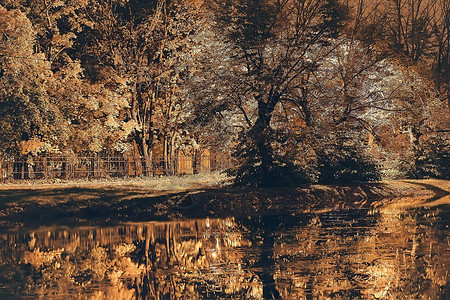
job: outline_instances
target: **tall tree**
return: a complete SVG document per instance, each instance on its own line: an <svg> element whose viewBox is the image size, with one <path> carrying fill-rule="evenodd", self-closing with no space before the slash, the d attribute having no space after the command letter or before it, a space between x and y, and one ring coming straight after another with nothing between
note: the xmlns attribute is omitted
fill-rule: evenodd
<svg viewBox="0 0 450 300"><path fill-rule="evenodd" d="M165 153L170 152L169 146L178 128L169 122L174 117L175 107L179 107L181 84L186 71L186 66L182 61L191 53L189 49L189 38L197 29L195 10L195 3L188 2L159 0L154 2L140 1L125 1L93 2L87 9L85 18L90 18L92 22L77 41L83 52L79 52L80 58L86 69L87 76L95 82L103 84L106 88L119 93L120 97L127 99L128 105L122 118L132 129L129 133L138 146L140 154L144 157L146 170L151 170L152 153L153 147L158 138L162 139L165 146Z"/></svg>
<svg viewBox="0 0 450 300"><path fill-rule="evenodd" d="M257 106L257 117L243 137L239 156L245 158L242 168L238 171L237 180L243 183L256 178L255 184L270 184L277 173L285 180L289 180L290 176L283 175L279 171L288 169L289 162L276 155L272 145L274 134L271 124L272 116L277 105L282 102L295 102L307 117L308 115L308 92L306 84L311 73L330 52L329 39L337 35L338 30L346 16L346 9L336 1L318 1L314 0L298 1L263 1L255 0L249 1L217 0L209 3L216 16L215 20L218 33L222 33L235 52L233 59L243 81L235 92L254 99ZM305 121L309 121L306 116Z"/></svg>
<svg viewBox="0 0 450 300"><path fill-rule="evenodd" d="M450 3L444 0L440 0L436 16L433 21L433 30L435 35L437 50L435 54L435 67L437 87L443 95L443 98L447 98L448 105L450 106Z"/></svg>
<svg viewBox="0 0 450 300"><path fill-rule="evenodd" d="M29 53L20 58L20 63L26 63L26 61L38 61L48 69L40 71L47 76L45 82L41 82L40 87L45 93L49 103L58 111L58 121L47 119L50 128L58 129L52 136L52 143L58 146L58 150L68 153L75 152L95 153L101 151L107 146L112 146L111 141L117 140L117 129L111 121L126 104L122 98L118 97L118 92L105 89L103 84L93 83L85 75L83 67L77 59L80 49L75 42L79 36L83 36L85 29L92 25L92 19L85 15L88 2L84 1L50 1L34 0L28 1L12 0L10 1L2 1L5 5L13 10L21 11L31 22L33 36L29 41L32 45ZM45 112L38 114L44 116Z"/></svg>
<svg viewBox="0 0 450 300"><path fill-rule="evenodd" d="M22 150L19 143L22 140L27 141L31 140L36 141L35 147L39 148L45 145L52 147L56 146L54 137L61 128L62 122L61 114L57 105L51 101L46 89L53 74L50 69L50 65L43 55L34 53L35 32L29 19L19 10L8 10L0 5L0 87L0 145L0 149L9 150Z"/></svg>
<svg viewBox="0 0 450 300"><path fill-rule="evenodd" d="M412 61L417 62L424 55L429 54L430 49L430 45L432 41L432 22L436 15L437 0L389 0L387 5L389 36L389 41L393 47L407 55Z"/></svg>

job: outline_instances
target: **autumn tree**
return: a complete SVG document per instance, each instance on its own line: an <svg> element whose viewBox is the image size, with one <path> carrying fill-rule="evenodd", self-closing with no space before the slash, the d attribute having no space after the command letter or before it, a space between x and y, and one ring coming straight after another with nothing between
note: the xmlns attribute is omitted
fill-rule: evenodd
<svg viewBox="0 0 450 300"><path fill-rule="evenodd" d="M47 92L46 88L51 80L52 73L49 64L43 55L34 52L35 32L29 19L19 10L8 10L0 6L0 30L1 34L0 53L0 121L1 125L0 136L1 150L21 151L25 154L32 150L37 151L42 148L52 148L57 147L57 135L62 130L61 123L62 117L58 106L52 101ZM19 144L22 140L26 143Z"/></svg>
<svg viewBox="0 0 450 300"><path fill-rule="evenodd" d="M16 0L4 2L9 8L19 9L26 14L36 32L33 53L40 53L42 61L47 64L52 73L45 88L49 98L60 110L65 120L59 123L66 129L59 138L61 147L70 152L96 153L109 149L122 152L130 150L130 140L138 145L140 155L144 157L147 171L151 169L153 145L160 144L166 165L175 155L177 147L197 144L183 127L189 117L187 95L185 82L194 68L191 58L194 54L191 37L200 31L201 1L113 1L109 2L85 1L48 1L34 0L30 2Z"/></svg>
<svg viewBox="0 0 450 300"><path fill-rule="evenodd" d="M58 151L66 154L75 153L98 153L106 147L114 145L114 141L118 139L126 130L119 130L115 127L110 125L111 118L117 115L126 103L118 96L118 92L105 89L104 85L91 82L85 75L84 69L76 53L80 50L75 43L85 28L93 22L85 16L87 2L81 1L43 1L39 0L27 1L16 0L18 1L4 1L7 6L14 10L21 11L31 22L33 36L29 41L32 45L30 52L20 58L19 62L36 61L34 56L38 56L41 64L46 66L47 70L42 72L47 75L45 83L41 83L41 88L45 93L48 100L58 112L58 120L47 120L49 128L59 128L52 137L52 144L57 147ZM49 148L42 148L42 152L48 152Z"/></svg>
<svg viewBox="0 0 450 300"><path fill-rule="evenodd" d="M419 0L391 0L386 2L386 7L388 18L388 26L389 30L387 33L389 37L387 41L391 46L407 55L412 61L417 62L423 56L429 54L432 37L432 22L436 15L436 10L437 0L431 0L427 1Z"/></svg>
<svg viewBox="0 0 450 300"><path fill-rule="evenodd" d="M377 13L378 1L361 0L357 1L348 1L348 17L347 21L340 31L340 36L330 40L331 47L330 54L324 59L319 67L313 72L308 84L310 94L311 118L314 124L309 130L314 134L310 142L313 146L319 182L347 184L355 182L379 180L381 163L374 158L375 150L375 144L380 141L379 131L386 126L396 109L395 103L399 100L400 94L399 88L403 83L398 69L390 61L390 50L382 47L382 32L378 27L383 21L385 16Z"/></svg>
<svg viewBox="0 0 450 300"><path fill-rule="evenodd" d="M346 99L343 106L337 106L344 116L343 120L352 119L343 125L347 126L359 123L360 128L369 132L368 137L362 140L383 171L383 175L401 178L412 172L415 177L432 176L444 176L438 174L445 174L446 159L444 138L449 119L445 115L448 110L445 99L437 91L436 80L432 70L437 53L436 38L432 24L439 19L438 1L396 1L384 3L373 1L355 1L361 9L352 8L352 22L348 23L345 32L345 48L337 47L336 50L345 50L337 56L331 55L335 59L333 64L340 75L334 75L336 71L326 72L327 77L339 80L342 84L331 83L327 91L340 91L335 99ZM436 159L432 158L432 152L436 152ZM406 33L397 29L405 27ZM426 151L430 147L437 151ZM397 38L391 36L395 31ZM368 151L357 151L362 154ZM321 80L326 83L331 80Z"/></svg>
<svg viewBox="0 0 450 300"><path fill-rule="evenodd" d="M211 1L211 6L216 16L215 21L217 26L235 52L233 59L244 81L235 92L252 98L257 106L257 118L243 134L237 155L244 160L238 172L236 181L245 184L251 181L257 185L269 185L275 177L285 182L295 178L294 174L298 174L295 166L280 153L274 152L273 143L276 135L271 125L272 116L277 105L283 102L297 103L305 115L308 115L308 92L306 85L310 75L324 57L329 54L328 39L336 36L346 13L345 8L336 1L244 1L223 1Z"/></svg>
<svg viewBox="0 0 450 300"><path fill-rule="evenodd" d="M112 125L115 120L117 129L127 127L129 135L137 145L140 153L144 158L146 170L151 171L153 146L160 141L164 144L164 157L168 160L169 154L173 154L174 142L180 131L178 124L182 123L180 110L183 106L182 85L187 69L183 62L190 54L188 37L196 31L195 3L162 0L153 2L137 1L112 1L107 3L93 2L88 6L85 18L89 18L93 21L85 28L84 32L77 41L79 48L84 50L77 54L86 69L86 74L95 83L103 84L105 88L115 92L128 102L123 114L110 120Z"/></svg>
<svg viewBox="0 0 450 300"><path fill-rule="evenodd" d="M443 98L447 98L448 105L450 106L450 35L450 4L444 0L440 0L438 4L437 14L432 23L436 44L437 50L435 54L435 64L434 68L436 76L436 82L438 88L442 94Z"/></svg>
<svg viewBox="0 0 450 300"><path fill-rule="evenodd" d="M411 149L413 154L409 176L420 177L437 176L441 177L449 171L443 166L448 165L448 156L444 154L447 142L445 137L448 133L449 123L448 114L449 108L448 93L448 74L447 70L448 60L448 37L449 25L448 18L449 10L448 1L433 0L425 1L417 0L411 1L391 0L384 9L387 14L388 29L385 33L385 40L388 48L395 51L395 62L410 79L410 91L406 93L403 101L405 110L409 113L403 114L406 121L403 125L410 134ZM433 151L427 151L428 148L433 148ZM436 153L435 160L432 153ZM441 111L446 112L442 116Z"/></svg>

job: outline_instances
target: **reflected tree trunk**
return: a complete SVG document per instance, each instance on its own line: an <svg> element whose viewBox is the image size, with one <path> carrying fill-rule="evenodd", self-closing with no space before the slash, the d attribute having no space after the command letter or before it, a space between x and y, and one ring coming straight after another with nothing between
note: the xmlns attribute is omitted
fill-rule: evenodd
<svg viewBox="0 0 450 300"><path fill-rule="evenodd" d="M258 275L263 283L263 299L281 299L280 295L276 287L275 281L273 276L275 271L275 262L273 257L274 253L274 236L269 232L265 231L263 235L264 240L263 242L262 249L259 262L264 265L267 264L267 267L262 267L261 271Z"/></svg>
<svg viewBox="0 0 450 300"><path fill-rule="evenodd" d="M264 216L260 217L259 221L252 225L258 225L254 229L255 233L259 228L261 231L261 238L263 239L263 243L260 249L261 249L258 261L254 264L255 272L262 282L263 288L263 299L282 299L276 287L276 284L274 278L275 269L274 248L275 237L272 232L273 228L277 226L278 221L279 220L273 220L270 216ZM277 223L273 222L277 221Z"/></svg>

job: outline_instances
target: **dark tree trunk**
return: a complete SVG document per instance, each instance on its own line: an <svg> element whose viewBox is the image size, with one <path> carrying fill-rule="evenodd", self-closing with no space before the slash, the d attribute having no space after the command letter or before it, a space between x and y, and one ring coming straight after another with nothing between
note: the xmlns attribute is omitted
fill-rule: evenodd
<svg viewBox="0 0 450 300"><path fill-rule="evenodd" d="M148 145L144 139L142 146L142 149L144 161L144 171L143 171L145 176L149 176L152 175L152 166L151 157Z"/></svg>
<svg viewBox="0 0 450 300"><path fill-rule="evenodd" d="M193 174L199 174L199 166L198 151L194 150L192 158L193 172Z"/></svg>
<svg viewBox="0 0 450 300"><path fill-rule="evenodd" d="M61 173L61 178L66 179L67 179L67 170L66 172L67 167L67 163L66 158L62 158L65 160L63 162L62 160Z"/></svg>
<svg viewBox="0 0 450 300"><path fill-rule="evenodd" d="M273 149L271 143L274 133L269 125L276 105L279 101L281 97L270 92L265 102L262 96L258 98L258 118L252 127L242 139L235 152L235 156L243 160L236 174L235 183L239 185L248 185L265 186L273 184L273 176L277 169L275 165L275 158Z"/></svg>
<svg viewBox="0 0 450 300"><path fill-rule="evenodd" d="M139 156L143 159L142 160L143 175L147 176L151 176L153 174L152 157L152 149L151 144L148 139L146 139L143 133L140 133L135 135L134 140L136 144Z"/></svg>
<svg viewBox="0 0 450 300"><path fill-rule="evenodd" d="M270 143L270 134L271 136L270 122L276 105L279 101L279 96L271 95L266 103L263 99L258 100L258 117L255 123L252 127L248 133L248 136L257 148L258 153L261 158L261 162L263 166L267 166L271 165L273 161L273 157L272 150Z"/></svg>
<svg viewBox="0 0 450 300"><path fill-rule="evenodd" d="M257 260L254 265L256 275L258 276L262 283L263 287L263 299L282 299L277 289L274 277L276 266L276 261L274 254L275 237L273 233L273 229L280 225L281 222L278 217L270 216L263 216L256 219L246 220L246 225L254 231L260 231L260 235L262 239L262 244L260 247L260 253ZM254 245L258 244L255 240Z"/></svg>

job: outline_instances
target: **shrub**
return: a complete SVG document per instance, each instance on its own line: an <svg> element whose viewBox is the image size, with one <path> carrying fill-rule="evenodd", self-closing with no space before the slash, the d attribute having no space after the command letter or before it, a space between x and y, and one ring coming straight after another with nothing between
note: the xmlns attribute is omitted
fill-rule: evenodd
<svg viewBox="0 0 450 300"><path fill-rule="evenodd" d="M247 137L243 137L235 150L234 155L238 162L238 166L234 169L229 171L229 175L235 176L235 184L242 186L272 187L295 186L312 182L309 174L304 167L295 164L296 158L294 153L290 151L275 151L273 145L276 141L277 135L272 135L264 146L257 145L256 142ZM269 163L263 163L263 155L270 156ZM286 146L285 148L291 148Z"/></svg>
<svg viewBox="0 0 450 300"><path fill-rule="evenodd" d="M342 143L328 144L322 147L317 153L317 166L319 174L319 182L325 184L343 184L347 185L352 184L379 180L381 178L379 168L374 159L364 152L366 151L360 143L352 141L352 142L347 141Z"/></svg>
<svg viewBox="0 0 450 300"><path fill-rule="evenodd" d="M413 178L431 178L450 179L450 146L448 141L445 137L433 136L421 143L419 150L416 152L414 161L408 174L408 177Z"/></svg>

